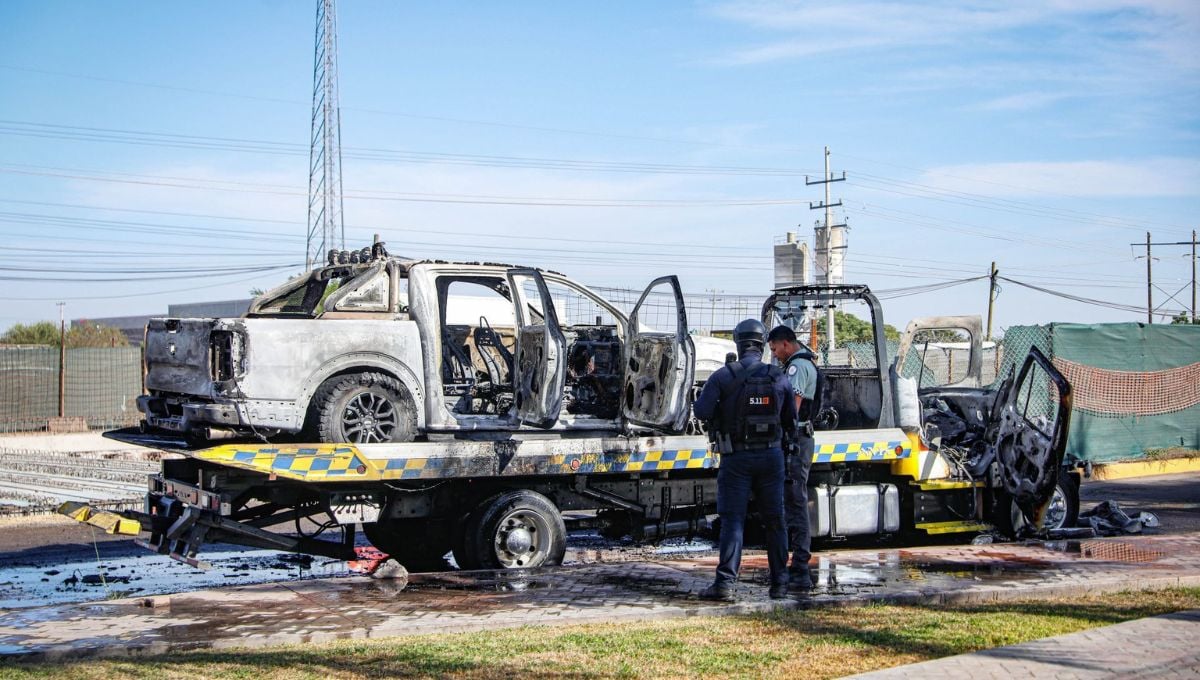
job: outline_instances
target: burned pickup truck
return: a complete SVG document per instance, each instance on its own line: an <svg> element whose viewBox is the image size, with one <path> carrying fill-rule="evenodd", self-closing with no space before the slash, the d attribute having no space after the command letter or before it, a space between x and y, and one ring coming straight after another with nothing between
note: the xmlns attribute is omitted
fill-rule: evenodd
<svg viewBox="0 0 1200 680"><path fill-rule="evenodd" d="M145 351L145 395L137 401L149 430L183 434L196 441L293 436L308 442L377 443L534 428L563 432L585 430L682 432L688 427L690 390L721 366L732 342L689 335L679 282L673 275L654 280L629 314L577 282L558 273L498 264L466 264L390 257L378 243L357 253L331 253L330 263L257 297L243 318L211 319L152 318L147 327Z"/></svg>

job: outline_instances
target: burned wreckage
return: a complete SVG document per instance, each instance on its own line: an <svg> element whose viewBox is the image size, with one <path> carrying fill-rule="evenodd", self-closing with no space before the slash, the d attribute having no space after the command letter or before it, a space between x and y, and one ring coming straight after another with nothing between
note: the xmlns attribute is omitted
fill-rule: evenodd
<svg viewBox="0 0 1200 680"><path fill-rule="evenodd" d="M1077 518L1080 475L1076 462L1064 460L1071 405L1071 385L1035 346L993 390L982 386L982 324L979 316L944 316L913 319L901 336L895 359L889 362L882 306L867 286L832 284L778 288L763 306L763 320L797 326L825 310L863 306L872 326L869 347L856 356L845 349L827 353L821 362L824 381L821 412L814 417L817 445L809 482L811 500L840 495L848 485L880 489L879 518L896 513L899 523L932 534L973 532L994 528L1010 536L1042 529L1073 527ZM916 454L902 457L888 465L844 465L836 450L823 457L822 437L836 432L886 430L897 428L912 442ZM948 335L966 356L942 380L935 380L929 355L943 350ZM897 487L895 501L883 488ZM877 461L875 455L858 461Z"/></svg>
<svg viewBox="0 0 1200 680"><path fill-rule="evenodd" d="M465 264L389 257L378 247L297 278L257 298L246 317L235 319L154 319L147 329L144 426L107 433L113 438L180 453L150 479L145 512L69 508L71 515L115 531L146 532L152 549L195 564L202 545L213 540L354 560L357 531L411 570L445 569L448 553L460 568L519 568L558 564L564 556L567 525L640 541L700 532L714 515L719 457L690 413L695 387L723 364L732 342L691 335L677 278L656 278L627 312L578 283L554 272L492 264ZM870 302L877 328L873 366L825 360L825 411L818 420L810 488L810 521L814 537L832 539L858 535L971 533L997 526L1010 533L1037 526L1058 489L1073 475L1062 463L1070 388L1041 354L1033 352L999 394L988 396L957 386L936 393L949 407L976 414L979 446L952 445L925 423L917 399L933 404L934 392L891 377L878 304L865 286L779 288L764 305L763 322L801 325L813 310L856 298ZM1032 411L1033 394L1053 396L1053 409Z"/></svg>
<svg viewBox="0 0 1200 680"><path fill-rule="evenodd" d="M679 282L672 276L653 281L629 316L588 288L557 273L495 264L461 264L390 257L378 246L346 263L335 262L257 297L243 319L152 319L146 334L146 392L138 403L150 430L180 433L198 441L300 434L302 441L369 443L396 442L474 431L511 431L531 427L556 431L623 430L633 425L681 433L687 424L686 404L692 384L721 366L731 342L687 335Z"/></svg>

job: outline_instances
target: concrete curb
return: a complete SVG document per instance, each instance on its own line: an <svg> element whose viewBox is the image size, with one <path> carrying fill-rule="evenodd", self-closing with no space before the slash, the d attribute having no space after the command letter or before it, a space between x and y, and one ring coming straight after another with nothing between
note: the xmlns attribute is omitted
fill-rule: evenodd
<svg viewBox="0 0 1200 680"><path fill-rule="evenodd" d="M648 621L705 616L746 615L780 610L859 606L870 604L924 605L934 606L1001 603L1019 600L1060 598L1130 591L1150 591L1181 587L1200 587L1200 574L1160 577L1131 577L1127 575L1102 577L1086 584L985 586L948 591L931 589L879 595L816 595L781 601L759 599L728 605L665 607L652 612L618 612L599 610L589 614L574 616L559 623L542 620L523 620L519 615L503 619L488 617L480 620L447 625L434 634L472 632L527 627L534 628L603 623ZM302 634L290 633L223 638L207 641L128 644L118 643L96 648L79 648L67 645L33 653L0 653L0 660L9 663L59 662L87 659L140 658L190 651L250 651L290 645L322 643L344 640L379 639L412 635L400 622L372 628L351 628ZM431 634L426 630L415 634Z"/></svg>
<svg viewBox="0 0 1200 680"><path fill-rule="evenodd" d="M1166 459L1111 463L1093 465L1092 480L1109 481L1131 478L1192 472L1200 471L1200 457Z"/></svg>

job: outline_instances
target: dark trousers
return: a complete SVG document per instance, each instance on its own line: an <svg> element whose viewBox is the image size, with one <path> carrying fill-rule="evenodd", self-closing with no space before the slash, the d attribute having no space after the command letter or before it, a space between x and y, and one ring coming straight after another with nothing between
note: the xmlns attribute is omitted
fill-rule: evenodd
<svg viewBox="0 0 1200 680"><path fill-rule="evenodd" d="M731 585L736 581L740 567L745 523L750 496L753 491L757 509L765 525L768 545L768 558L772 584L787 583L787 537L783 513L784 457L779 449L743 451L722 455L718 475L717 509L721 522L716 584Z"/></svg>
<svg viewBox="0 0 1200 680"><path fill-rule="evenodd" d="M787 482L785 486L785 512L790 551L792 552L792 569L807 568L811 556L811 543L808 504L808 479L814 451L814 438L800 436L798 452L787 457Z"/></svg>

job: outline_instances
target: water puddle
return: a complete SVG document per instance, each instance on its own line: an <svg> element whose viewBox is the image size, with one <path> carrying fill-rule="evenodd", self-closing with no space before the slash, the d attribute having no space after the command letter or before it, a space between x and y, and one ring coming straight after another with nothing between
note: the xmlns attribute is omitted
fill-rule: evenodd
<svg viewBox="0 0 1200 680"><path fill-rule="evenodd" d="M1038 572L1051 567L1050 562L1015 559L995 559L977 562L934 558L927 555L915 555L902 550L842 554L833 559L818 555L812 567L814 584L817 592L834 595L935 589L975 582L1010 582L1031 578Z"/></svg>
<svg viewBox="0 0 1200 680"><path fill-rule="evenodd" d="M1080 541L1050 541L1043 544L1044 549L1051 551L1078 555L1082 558L1110 562L1143 563L1156 561L1166 556L1165 552L1158 551L1140 547L1126 542L1106 540L1084 540Z"/></svg>
<svg viewBox="0 0 1200 680"><path fill-rule="evenodd" d="M16 609L49 605L113 599L138 595L157 595L237 584L251 584L300 579L344 576L350 574L345 562L262 550L232 548L200 554L213 567L208 570L199 570L151 552L126 557L64 563L52 566L23 566L0 569L0 609Z"/></svg>

